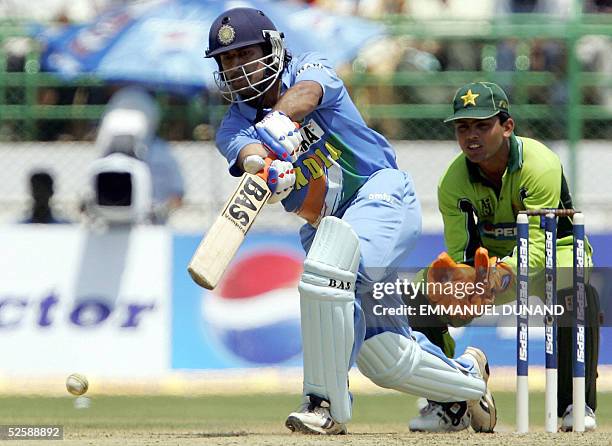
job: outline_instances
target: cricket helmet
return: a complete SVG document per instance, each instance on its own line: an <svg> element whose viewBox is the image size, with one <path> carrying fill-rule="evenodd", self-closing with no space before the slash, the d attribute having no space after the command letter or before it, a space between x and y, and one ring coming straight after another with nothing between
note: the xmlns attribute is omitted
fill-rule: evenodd
<svg viewBox="0 0 612 446"><path fill-rule="evenodd" d="M209 45L206 51L206 57L214 57L220 69L214 73L216 83L225 99L231 102L243 102L252 100L262 95L269 90L281 74L283 70L286 58L286 52L282 33L278 31L273 23L262 11L251 8L234 8L224 12L214 20L209 33ZM263 57L250 61L239 66L224 70L219 56L223 53L254 45L261 45L264 53ZM234 88L230 81L239 82L246 80L246 86ZM263 77L256 80L259 72L263 72Z"/></svg>

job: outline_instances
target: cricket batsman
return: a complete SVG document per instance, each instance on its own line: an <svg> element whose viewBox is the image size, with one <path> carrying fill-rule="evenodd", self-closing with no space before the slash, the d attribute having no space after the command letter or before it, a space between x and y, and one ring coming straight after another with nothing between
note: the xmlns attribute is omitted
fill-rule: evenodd
<svg viewBox="0 0 612 446"><path fill-rule="evenodd" d="M445 242L448 252L442 253L425 273L429 281L439 275L450 277L459 274L466 265L474 265L478 271L484 271L477 280L489 281L489 292L458 301L451 296L441 296L434 293L420 294L411 305L417 306L423 303L438 305L505 304L516 300L515 276L517 265L516 242L516 218L520 210L572 209L573 205L561 163L557 155L539 141L516 135L507 95L499 85L488 82L473 82L458 88L453 100L453 114L445 120L454 126L457 143L462 150L449 165L438 186L438 205L443 218ZM574 425L572 399L572 341L571 314L573 294L572 272L573 258L572 217L559 217L556 243L557 264L561 272L557 277L558 284L557 303L565 305L565 312L558 322L558 415L561 419L561 431L571 431ZM596 385L599 342L599 299L595 287L586 285L586 389L585 430L596 429ZM529 240L530 294L544 298L544 277L545 241L539 215L529 218ZM454 356L454 342L448 333L447 325L466 325L472 318L442 318L438 316L417 317L410 317L411 326L423 333L450 356ZM457 431L460 425L447 424L444 405L432 400L410 423L410 429L420 431ZM586 242L585 266L592 267L591 246Z"/></svg>
<svg viewBox="0 0 612 446"><path fill-rule="evenodd" d="M420 206L410 176L398 168L393 150L386 139L365 124L343 84L325 58L313 53L292 55L286 50L283 37L263 11L249 8L237 8L223 12L211 25L207 55L219 64L215 76L222 95L232 103L217 132L216 145L228 162L230 174L266 172L272 196L269 203L281 202L286 211L296 213L306 221L300 232L302 243L307 254L299 287L301 307L301 324L304 359L303 404L299 410L290 414L285 423L290 430L308 434L344 434L352 412L352 399L348 385L348 371L355 362L363 374L379 386L417 395L441 402L447 409L452 422L472 424L476 431L492 431L496 421L496 411L487 384L489 373L486 357L482 351L471 347L455 360L448 358L422 334L411 330L405 316L376 316L372 310L374 304L398 308L402 303L400 294L389 294L376 301L372 298L373 283L394 279L399 260L412 249L421 230ZM266 158L274 159L267 168Z"/></svg>

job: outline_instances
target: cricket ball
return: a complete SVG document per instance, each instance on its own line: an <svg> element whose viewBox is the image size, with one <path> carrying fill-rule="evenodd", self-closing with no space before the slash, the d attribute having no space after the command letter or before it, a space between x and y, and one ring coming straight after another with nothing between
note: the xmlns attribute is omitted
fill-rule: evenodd
<svg viewBox="0 0 612 446"><path fill-rule="evenodd" d="M82 395L86 393L88 389L88 380L83 374L73 373L67 377L66 382L66 387L68 391L72 394L77 396Z"/></svg>

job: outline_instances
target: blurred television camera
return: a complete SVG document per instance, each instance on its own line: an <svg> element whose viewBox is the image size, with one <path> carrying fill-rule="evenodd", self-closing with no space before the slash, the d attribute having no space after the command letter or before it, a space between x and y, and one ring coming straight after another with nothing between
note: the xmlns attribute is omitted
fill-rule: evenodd
<svg viewBox="0 0 612 446"><path fill-rule="evenodd" d="M120 225L150 223L151 219L152 205L152 195L151 176L148 166L143 162L125 153L115 152L95 161L90 168L89 175L89 189L85 207L85 212L88 218L110 225Z"/></svg>
<svg viewBox="0 0 612 446"><path fill-rule="evenodd" d="M165 223L171 211L180 205L183 193L183 181L177 164L165 142L156 137L156 131L159 124L160 114L159 108L151 96L143 90L135 87L127 87L115 93L108 105L100 126L95 144L103 156L94 162L90 168L88 191L84 210L87 217L95 221L109 225L144 224L149 223L158 224Z"/></svg>

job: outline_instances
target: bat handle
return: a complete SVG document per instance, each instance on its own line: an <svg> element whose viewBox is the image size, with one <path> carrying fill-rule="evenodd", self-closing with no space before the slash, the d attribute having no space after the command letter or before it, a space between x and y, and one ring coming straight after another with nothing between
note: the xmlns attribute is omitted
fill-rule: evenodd
<svg viewBox="0 0 612 446"><path fill-rule="evenodd" d="M272 161L276 159L276 156L270 153L264 160L265 164L264 168L260 172L255 175L259 176L262 179L267 182L268 178L268 171Z"/></svg>

